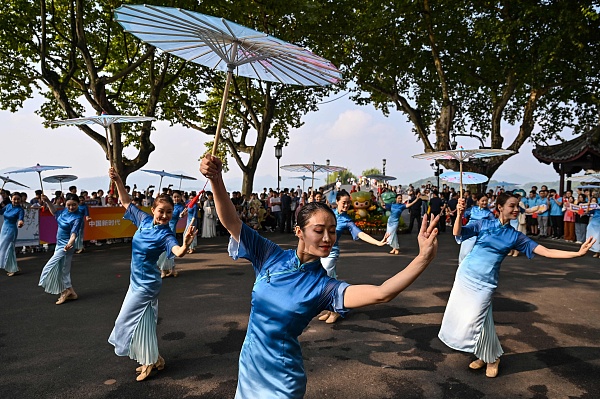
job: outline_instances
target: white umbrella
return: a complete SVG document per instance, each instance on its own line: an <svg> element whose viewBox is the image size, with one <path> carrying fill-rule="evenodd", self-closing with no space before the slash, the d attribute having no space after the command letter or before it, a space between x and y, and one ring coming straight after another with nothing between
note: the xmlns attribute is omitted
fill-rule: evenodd
<svg viewBox="0 0 600 399"><path fill-rule="evenodd" d="M115 11L115 19L123 26L124 30L131 33L143 41L186 60L219 70L228 72L212 151L215 155L223 122L230 84L234 72L238 75L273 82L306 86L318 86L336 83L341 79L341 74L333 64L303 48L291 44L274 37L220 18L176 8L147 5L123 5Z"/></svg>
<svg viewBox="0 0 600 399"><path fill-rule="evenodd" d="M431 152L421 154L413 155L413 158L432 160L446 159L449 160L455 160L459 161L461 177L462 177L462 171L463 163L472 159L509 155L515 152L511 150L497 149L478 149L466 150L461 147L461 148L454 150ZM462 179L460 182L460 196L462 197L463 186Z"/></svg>
<svg viewBox="0 0 600 399"><path fill-rule="evenodd" d="M52 170L59 169L71 168L72 167L64 166L60 166L40 165L39 163L34 166L22 169L7 172L5 172L9 174L12 173L22 173L37 172L39 177L40 184L42 192L43 192L43 186L41 174L42 171Z"/></svg>
<svg viewBox="0 0 600 399"><path fill-rule="evenodd" d="M27 186L14 180L7 177L0 176L0 179L3 181L2 186L1 188L3 189L5 185L6 184L8 183L17 185L22 187L29 188L31 188Z"/></svg>
<svg viewBox="0 0 600 399"><path fill-rule="evenodd" d="M485 175L471 172L464 172L460 173L460 172L449 171L449 172L442 173L439 177L443 180L452 183L458 183L462 182L462 183L466 182L468 184L477 184L485 182L490 179Z"/></svg>
<svg viewBox="0 0 600 399"><path fill-rule="evenodd" d="M600 174L585 174L587 175L572 176L567 178L567 180L569 180L579 182L592 183L596 183L600 182Z"/></svg>
<svg viewBox="0 0 600 399"><path fill-rule="evenodd" d="M196 178L189 176L184 175L182 174L178 174L166 172L164 170L160 171L156 170L141 170L148 173L155 174L160 176L160 181L158 190L160 191L162 184L163 177L171 177L180 179L179 189L181 189L181 183L183 179L190 180L197 180Z"/></svg>
<svg viewBox="0 0 600 399"><path fill-rule="evenodd" d="M314 191L314 176L315 172L323 172L321 173L330 172L337 172L346 170L346 167L327 165L322 165L313 163L311 164L294 164L281 166L282 171L283 170L295 172L311 172L311 186Z"/></svg>
<svg viewBox="0 0 600 399"><path fill-rule="evenodd" d="M152 117L140 116L110 115L104 113L101 115L69 119L53 121L52 124L61 125L73 125L96 124L104 127L107 146L107 150L110 166L113 166L112 158L111 143L110 143L108 130L110 126L116 123L127 123L147 121L152 121L156 119Z"/></svg>

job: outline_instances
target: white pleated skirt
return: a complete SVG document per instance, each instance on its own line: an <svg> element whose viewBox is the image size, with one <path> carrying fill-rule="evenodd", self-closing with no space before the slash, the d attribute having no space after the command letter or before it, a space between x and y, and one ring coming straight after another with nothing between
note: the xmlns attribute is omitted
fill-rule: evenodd
<svg viewBox="0 0 600 399"><path fill-rule="evenodd" d="M476 242L476 237L472 237L468 239L461 242L459 253L458 262L459 266L460 264L465 257L470 253L474 246Z"/></svg>
<svg viewBox="0 0 600 399"><path fill-rule="evenodd" d="M115 353L119 356L128 356L142 365L156 364L159 354L156 328L158 317L158 297L152 294L142 290L135 290L130 286L108 341L111 344L115 347Z"/></svg>
<svg viewBox="0 0 600 399"><path fill-rule="evenodd" d="M494 288L482 286L462 276L457 275L449 299L443 318L441 328L438 336L442 342L453 349L474 354L480 359L487 363L493 363L504 353L496 333L492 313L492 296L495 290Z"/></svg>

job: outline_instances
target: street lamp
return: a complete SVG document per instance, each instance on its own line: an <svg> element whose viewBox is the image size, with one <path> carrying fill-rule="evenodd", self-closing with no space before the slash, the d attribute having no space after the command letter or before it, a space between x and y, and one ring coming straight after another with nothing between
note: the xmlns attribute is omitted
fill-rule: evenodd
<svg viewBox="0 0 600 399"><path fill-rule="evenodd" d="M440 166L437 160L434 163L430 164L431 167L434 172L434 176L438 177L437 178L437 186L438 192L440 189L440 174L443 173L443 169L440 169Z"/></svg>
<svg viewBox="0 0 600 399"><path fill-rule="evenodd" d="M385 176L385 175L386 159L381 160L383 161L383 176Z"/></svg>
<svg viewBox="0 0 600 399"><path fill-rule="evenodd" d="M279 192L280 188L280 179L281 181L280 172L280 159L282 156L282 146L281 144L277 144L276 146L275 144L275 156L277 159L277 189Z"/></svg>
<svg viewBox="0 0 600 399"><path fill-rule="evenodd" d="M452 133L452 141L450 144L452 150L455 150L457 147L456 136L458 136L474 138L478 139L480 143L479 149L484 149L489 147L486 147L483 138L475 134L471 133L466 134L462 133Z"/></svg>
<svg viewBox="0 0 600 399"><path fill-rule="evenodd" d="M326 188L329 183L329 169L327 170L326 179ZM330 161L328 158L326 161L326 165L329 166L330 166Z"/></svg>

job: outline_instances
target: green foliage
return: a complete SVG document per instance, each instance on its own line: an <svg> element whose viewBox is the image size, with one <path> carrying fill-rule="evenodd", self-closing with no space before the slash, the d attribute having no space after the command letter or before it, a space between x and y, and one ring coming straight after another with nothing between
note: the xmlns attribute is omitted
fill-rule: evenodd
<svg viewBox="0 0 600 399"><path fill-rule="evenodd" d="M348 184L349 181L352 177L356 182L357 178L350 170L346 169L346 170L339 172L334 172L329 175L330 182L335 182L339 178L343 185L344 184Z"/></svg>
<svg viewBox="0 0 600 399"><path fill-rule="evenodd" d="M38 90L45 100L37 113L47 121L78 117L90 112L150 116L195 128L209 135L215 134L226 75L155 50L124 31L114 19L114 11L123 2L114 0L85 1L77 0L6 0L0 13L0 108L15 112ZM316 105L328 92L328 88L303 88L263 82L244 78L235 78L231 86L220 155L231 154L246 175L253 175L267 138L275 138L282 143L288 141L288 130L302 126L301 117L308 112L317 110ZM304 44L302 23L309 2L249 1L241 2L209 0L200 2L188 0L170 1L134 0L126 3L142 3L177 7L223 17L238 23L298 44ZM113 148L107 148L103 135L88 126L79 127L107 152L111 152L119 173L124 177L146 164L154 147L150 139L152 123L115 125L111 130ZM139 152L135 159L126 159L122 154L125 147L135 147ZM246 165L238 153L245 153L249 156Z"/></svg>
<svg viewBox="0 0 600 399"><path fill-rule="evenodd" d="M395 110L403 112L411 122L426 151L448 149L452 132L479 134L494 148L507 147L516 151L530 138L535 142L558 138L566 127L581 132L598 123L600 75L597 61L600 57L600 23L597 0L552 1L536 2L451 0L443 1L331 1L316 1L320 17L313 20L314 28L310 39L319 44L318 49L342 68L347 80L352 81L353 99L360 104L372 104L385 115ZM504 143L501 127L503 122L520 125L519 135L510 143ZM490 174L501 165L504 158L484 164L470 166ZM446 161L445 167L458 166Z"/></svg>
<svg viewBox="0 0 600 399"><path fill-rule="evenodd" d="M373 175L377 175L382 174L381 170L377 168L371 168L366 170L365 169L362 173L362 176Z"/></svg>

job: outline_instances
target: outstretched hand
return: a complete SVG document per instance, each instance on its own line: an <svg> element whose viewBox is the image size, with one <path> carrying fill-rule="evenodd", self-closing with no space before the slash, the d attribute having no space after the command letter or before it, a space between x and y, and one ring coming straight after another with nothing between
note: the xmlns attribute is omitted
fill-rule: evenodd
<svg viewBox="0 0 600 399"><path fill-rule="evenodd" d="M581 246L578 252L581 256L585 255L587 252L593 245L596 241L593 237L589 237Z"/></svg>
<svg viewBox="0 0 600 399"><path fill-rule="evenodd" d="M419 256L422 256L430 262L436 256L438 244L437 239L438 230L436 226L439 220L439 215L434 217L430 214L430 222L428 226L428 218L424 216L421 226L418 237L419 251Z"/></svg>
<svg viewBox="0 0 600 399"><path fill-rule="evenodd" d="M384 244L388 244L388 240L391 234L388 232L387 231L381 241Z"/></svg>
<svg viewBox="0 0 600 399"><path fill-rule="evenodd" d="M223 164L220 159L208 153L202 158L200 166L200 171L206 178L211 179L215 178L221 173Z"/></svg>
<svg viewBox="0 0 600 399"><path fill-rule="evenodd" d="M192 218L192 219L189 225L184 234L184 242L189 246L192 242L194 238L197 234L198 232L196 227L195 226L195 218Z"/></svg>

